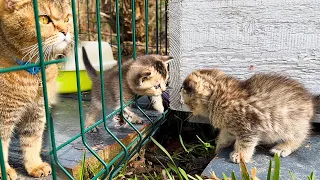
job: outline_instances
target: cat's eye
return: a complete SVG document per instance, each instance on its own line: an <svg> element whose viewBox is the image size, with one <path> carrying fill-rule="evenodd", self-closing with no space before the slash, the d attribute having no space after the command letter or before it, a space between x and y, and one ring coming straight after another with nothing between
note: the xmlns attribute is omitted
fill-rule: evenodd
<svg viewBox="0 0 320 180"><path fill-rule="evenodd" d="M69 22L69 14L64 20L64 22Z"/></svg>
<svg viewBox="0 0 320 180"><path fill-rule="evenodd" d="M159 89L160 88L160 84L157 85L153 87L156 89Z"/></svg>
<svg viewBox="0 0 320 180"><path fill-rule="evenodd" d="M51 18L50 20L49 16L45 15L41 15L40 17L39 15L39 22L43 24L49 24L51 22Z"/></svg>

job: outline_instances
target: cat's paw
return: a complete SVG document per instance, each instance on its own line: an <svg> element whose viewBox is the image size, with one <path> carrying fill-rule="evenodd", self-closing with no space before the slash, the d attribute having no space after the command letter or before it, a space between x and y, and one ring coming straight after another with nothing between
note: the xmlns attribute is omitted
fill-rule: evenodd
<svg viewBox="0 0 320 180"><path fill-rule="evenodd" d="M17 179L17 175L16 171L12 168L7 168L6 170L7 176L7 180L16 180ZM0 179L2 179L2 175L0 171Z"/></svg>
<svg viewBox="0 0 320 180"><path fill-rule="evenodd" d="M235 151L234 151L230 153L230 160L234 163L240 163L240 153ZM242 153L243 161L244 159L245 163L249 163L251 158L252 157L250 157L247 155Z"/></svg>
<svg viewBox="0 0 320 180"><path fill-rule="evenodd" d="M52 171L51 166L47 163L43 162L43 163L39 165L34 168L30 169L27 170L29 175L33 177L39 178L40 177L45 177L51 174Z"/></svg>
<svg viewBox="0 0 320 180"><path fill-rule="evenodd" d="M282 149L278 147L275 147L271 149L270 152L272 154L278 154L279 157L285 157L291 154L292 153L291 149L282 148L284 149Z"/></svg>

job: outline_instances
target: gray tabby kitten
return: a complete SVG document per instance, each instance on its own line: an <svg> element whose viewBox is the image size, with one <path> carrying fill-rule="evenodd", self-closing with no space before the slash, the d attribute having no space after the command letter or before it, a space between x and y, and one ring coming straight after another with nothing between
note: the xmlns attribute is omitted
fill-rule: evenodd
<svg viewBox="0 0 320 180"><path fill-rule="evenodd" d="M163 56L153 54L155 55L146 55L138 57L135 62L132 58L122 64L123 92L124 103L125 103L133 99L136 95L151 96L151 100L153 103L153 108L162 114L164 110L161 94L166 90L166 83L168 79L168 63L172 60L172 56ZM86 68L87 72L93 83L92 92L92 97L90 110L86 118L86 127L93 125L102 111L101 100L101 83L100 78L96 71L91 64L89 60L85 49L83 47L83 61ZM106 103L107 109L115 110L120 108L119 73L118 66L114 66L114 67L104 72L105 101ZM142 123L141 118L137 116L127 108L124 111L126 117L133 123ZM113 120L117 122L117 126L121 126L124 122L119 115L116 115ZM97 129L92 130L96 131Z"/></svg>
<svg viewBox="0 0 320 180"><path fill-rule="evenodd" d="M254 153L255 147L259 144L265 144L276 145L269 151L283 157L287 156L299 148L308 135L311 127L310 122L314 114L314 107L311 94L297 81L283 76L271 74L257 74L245 81L241 81L225 74L222 71L215 69L193 71L184 81L181 91L184 102L190 109L194 115L201 115L209 117L211 124L221 130L217 141L216 152L219 152L223 148L234 144L234 151L229 155L232 162L239 163L239 155L241 151L245 161L249 162Z"/></svg>

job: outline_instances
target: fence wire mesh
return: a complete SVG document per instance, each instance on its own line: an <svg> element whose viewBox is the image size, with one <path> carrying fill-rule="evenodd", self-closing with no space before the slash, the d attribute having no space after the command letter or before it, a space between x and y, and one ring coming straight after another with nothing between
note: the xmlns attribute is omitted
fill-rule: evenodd
<svg viewBox="0 0 320 180"><path fill-rule="evenodd" d="M34 12L40 61L37 63L7 68L0 68L0 74L9 72L25 70L32 67L41 67L41 76L47 123L51 146L50 153L53 179L58 179L57 170L59 169L70 179L78 179L78 177L73 177L70 172L61 164L58 155L59 150L71 143L77 139L81 138L83 144L86 148L101 164L102 169L90 179L103 179L107 178L112 179L123 167L140 149L156 131L164 121L168 110L161 115L156 120L152 120L136 102L141 97L137 97L126 104L123 103L122 80L122 67L123 53L127 53L131 57L136 58L140 51L138 50L141 46L145 47L143 53L148 54L150 50L154 53L163 54L167 53L166 14L165 10L166 6L166 1L160 0L152 1L152 10L148 0L141 1L135 0L121 0L110 1L90 0L82 1L71 0L74 31L74 51L77 87L78 90L77 95L78 103L80 132L60 145L56 144L54 120L51 115L48 99L46 80L46 67L52 64L56 64L66 62L66 58L56 60L44 61L43 45L39 20L38 4L38 0L32 0ZM81 80L79 67L78 46L80 40L98 40L100 71L101 84L104 82L103 70L102 41L107 40L113 48L117 61L119 73L120 99L120 108L111 113L107 114L105 101L102 100L103 118L98 121L90 127L85 128L81 86ZM104 130L121 146L122 151L110 161L106 162L88 143L85 134L100 124L104 124ZM132 129L136 132L137 136L133 141L126 145L107 127L107 119L119 112ZM134 103L138 109L151 123L147 128L141 131L133 124L124 117L124 108ZM144 2L144 23L145 33L137 38L137 21L139 26L139 32L141 32L141 21L137 19L137 2ZM2 143L0 138L0 160L2 176L2 180L7 180L3 154ZM125 30L128 16L131 21L131 43L126 43L128 41ZM104 28L112 26L116 31L115 35L112 31L106 32ZM102 99L104 99L105 90L103 85L101 85ZM149 21L150 11L154 17L152 22ZM109 12L100 12L109 6ZM151 23L152 23L152 32L149 31ZM129 10L125 8L129 3ZM129 14L123 11L131 12ZM144 43L140 42L144 39ZM139 44L136 43L139 39ZM151 35L153 37L150 41ZM106 20L106 17L110 18Z"/></svg>

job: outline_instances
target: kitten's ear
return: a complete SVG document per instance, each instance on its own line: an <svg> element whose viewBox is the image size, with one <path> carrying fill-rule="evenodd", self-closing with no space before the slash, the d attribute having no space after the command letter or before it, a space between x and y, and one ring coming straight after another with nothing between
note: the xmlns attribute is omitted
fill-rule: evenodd
<svg viewBox="0 0 320 180"><path fill-rule="evenodd" d="M173 57L172 56L164 55L166 56L161 56L161 60L166 64L167 64L173 60Z"/></svg>
<svg viewBox="0 0 320 180"><path fill-rule="evenodd" d="M152 56L158 60L159 60L165 63L166 64L167 64L173 60L173 57L172 56L164 55L155 54L151 54L151 56Z"/></svg>
<svg viewBox="0 0 320 180"><path fill-rule="evenodd" d="M143 83L144 81L150 77L151 73L150 71L141 71L141 73L140 71L138 75L139 83Z"/></svg>
<svg viewBox="0 0 320 180"><path fill-rule="evenodd" d="M186 91L186 93L191 94L195 93L196 89L196 82L193 81L189 79L186 79L183 83L182 87L180 88Z"/></svg>
<svg viewBox="0 0 320 180"><path fill-rule="evenodd" d="M31 2L31 0L0 0L0 11L13 11L20 8L21 7L25 4L29 2Z"/></svg>

